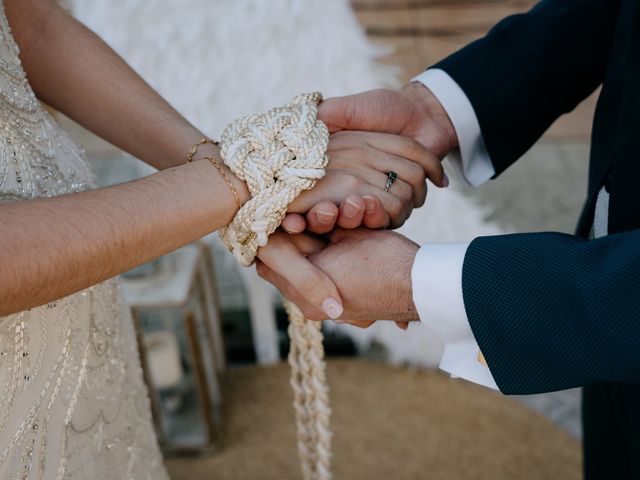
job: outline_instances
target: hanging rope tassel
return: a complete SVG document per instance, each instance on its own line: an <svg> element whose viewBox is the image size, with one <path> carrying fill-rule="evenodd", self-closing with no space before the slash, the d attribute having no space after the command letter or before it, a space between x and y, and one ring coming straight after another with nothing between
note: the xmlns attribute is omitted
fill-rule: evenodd
<svg viewBox="0 0 640 480"><path fill-rule="evenodd" d="M241 118L226 126L221 136L221 154L224 161L238 178L246 182L252 197L238 212L231 223L220 231L220 237L242 266L252 265L259 247L267 245L269 235L277 229L286 214L288 206L302 191L312 188L318 180L323 177L329 160L327 154L329 135L326 125L317 119L317 107L322 98L319 92L298 95L291 103L262 113ZM289 301L284 303L290 320L288 331L291 341L289 360L292 372L290 383L293 390L298 442L298 450L304 480L330 480L331 434L329 423L331 412L328 399L321 323L305 319L299 308Z"/></svg>
<svg viewBox="0 0 640 480"><path fill-rule="evenodd" d="M298 450L303 471L303 480L328 480L332 477L330 471L331 447L331 433L329 424L331 412L328 397L328 388L326 384L323 339L320 322L306 319L298 307L291 302L285 300L285 308L289 317L288 331L291 342L289 356L289 362L292 371L290 383L294 393L294 400L298 437Z"/></svg>

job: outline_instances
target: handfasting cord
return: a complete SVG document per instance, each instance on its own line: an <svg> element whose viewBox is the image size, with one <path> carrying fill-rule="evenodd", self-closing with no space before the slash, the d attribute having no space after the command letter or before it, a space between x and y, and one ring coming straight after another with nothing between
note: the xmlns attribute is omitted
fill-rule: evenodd
<svg viewBox="0 0 640 480"><path fill-rule="evenodd" d="M246 266L251 265L257 253L258 248L267 244L268 236L278 228L286 213L288 205L304 190L312 188L318 179L324 177L328 159L327 152L329 135L326 125L317 119L317 106L322 98L320 93L298 95L290 104L272 109L264 113L243 117L227 125L222 133L220 142L222 159L238 178L246 182L252 197L236 215L231 224L220 231L220 236L239 262Z"/></svg>
<svg viewBox="0 0 640 480"><path fill-rule="evenodd" d="M223 161L238 178L246 182L253 197L242 206L229 226L220 231L220 237L241 264L247 266L253 263L259 247L266 245L270 234L277 229L285 216L288 206L302 191L312 188L318 180L323 177L329 160L326 153L329 139L327 127L317 119L317 107L322 98L320 93L300 94L290 103L263 113L241 118L229 124L222 133L220 143ZM285 305L290 321L288 331L291 342L289 357L292 373L290 382L293 389L299 452L304 480L330 480L331 434L329 423L330 415L321 328L321 323L307 320L296 305L286 300Z"/></svg>
<svg viewBox="0 0 640 480"><path fill-rule="evenodd" d="M288 333L291 341L288 361L291 367L291 377L290 382L294 395L294 405L298 438L298 451L305 480L326 480L331 478L330 466L331 452L331 432L329 423L331 413L328 397L328 388L326 383L323 341L320 322L316 322L306 319L298 307L291 302L285 300L285 308L289 317Z"/></svg>

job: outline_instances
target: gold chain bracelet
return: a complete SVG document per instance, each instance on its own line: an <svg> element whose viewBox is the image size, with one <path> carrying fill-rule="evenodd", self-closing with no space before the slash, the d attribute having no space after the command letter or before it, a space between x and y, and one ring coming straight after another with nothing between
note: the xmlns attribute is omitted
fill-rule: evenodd
<svg viewBox="0 0 640 480"><path fill-rule="evenodd" d="M238 206L238 209L241 209L243 205L235 188L228 175L216 157L210 156L206 156L202 158L207 160L216 168L223 178L230 189ZM186 163L192 163L193 159L201 145L208 144L219 146L219 142L207 138L203 138L192 146L186 157Z"/></svg>
<svg viewBox="0 0 640 480"><path fill-rule="evenodd" d="M231 190L231 191L238 206L238 209L241 209L243 206L236 189L230 179L228 175L220 163L215 157L209 156L205 156L204 159L208 160L218 171L224 179L227 184Z"/></svg>
<svg viewBox="0 0 640 480"><path fill-rule="evenodd" d="M207 138L204 138L192 145L187 155L186 159L186 163L191 163L198 150L200 146L206 144L210 144L215 146L219 146L219 142L215 140Z"/></svg>

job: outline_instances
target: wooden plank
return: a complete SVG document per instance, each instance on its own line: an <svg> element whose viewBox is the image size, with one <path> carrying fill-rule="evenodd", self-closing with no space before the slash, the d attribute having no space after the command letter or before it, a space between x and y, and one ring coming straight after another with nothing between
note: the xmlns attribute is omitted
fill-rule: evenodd
<svg viewBox="0 0 640 480"><path fill-rule="evenodd" d="M500 20L510 15L524 12L528 10L528 6L524 5L496 5L479 4L463 8L457 5L432 8L426 8L411 10L407 9L388 11L371 10L357 11L358 18L369 34L390 36L395 35L413 35L444 36L459 33L475 32L482 35Z"/></svg>
<svg viewBox="0 0 640 480"><path fill-rule="evenodd" d="M355 10L387 10L410 9L414 9L443 6L458 6L464 8L480 4L501 5L507 4L512 5L531 5L536 3L536 0L352 0L352 4Z"/></svg>
<svg viewBox="0 0 640 480"><path fill-rule="evenodd" d="M398 66L402 69L401 80L405 84L416 74L470 42L484 35L493 25L506 16L526 11L536 2L532 0L508 0L504 1L482 0L353 0L357 16L365 28L371 40L378 44L392 47L392 53L381 60L383 63ZM545 135L546 138L584 140L589 138L597 95L592 95L573 112L560 118Z"/></svg>

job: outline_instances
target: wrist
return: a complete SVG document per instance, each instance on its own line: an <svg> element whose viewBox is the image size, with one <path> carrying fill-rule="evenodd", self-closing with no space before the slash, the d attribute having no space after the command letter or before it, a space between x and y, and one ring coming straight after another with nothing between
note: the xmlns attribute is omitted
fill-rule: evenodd
<svg viewBox="0 0 640 480"><path fill-rule="evenodd" d="M193 143L185 158L187 163L202 161L209 163L216 168L229 188L235 200L235 205L234 214L251 198L251 194L245 182L239 179L225 163L222 158L221 149L217 141L200 136L198 140Z"/></svg>
<svg viewBox="0 0 640 480"><path fill-rule="evenodd" d="M428 137L432 144L426 146L441 158L443 158L450 152L458 147L458 140L456 132L452 122L444 108L438 99L429 88L418 82L413 82L403 87L402 93L414 103L420 111L424 113L420 118L424 118L424 122L430 122L436 130L435 134Z"/></svg>
<svg viewBox="0 0 640 480"><path fill-rule="evenodd" d="M399 274L392 281L400 287L397 293L397 304L398 308L394 320L399 321L412 321L419 320L419 316L413 300L413 293L412 270L415 259L420 247L413 242L407 239L401 239L403 240L400 244L397 267L396 272Z"/></svg>
<svg viewBox="0 0 640 480"><path fill-rule="evenodd" d="M245 181L240 180L222 160L219 154L216 158L220 158L220 164L227 174L228 177L235 188L241 205L243 205L252 198L251 194Z"/></svg>

